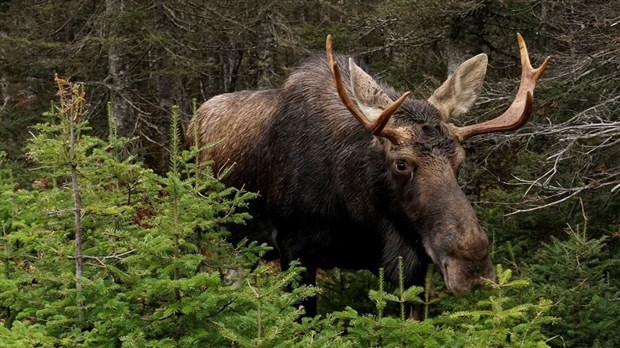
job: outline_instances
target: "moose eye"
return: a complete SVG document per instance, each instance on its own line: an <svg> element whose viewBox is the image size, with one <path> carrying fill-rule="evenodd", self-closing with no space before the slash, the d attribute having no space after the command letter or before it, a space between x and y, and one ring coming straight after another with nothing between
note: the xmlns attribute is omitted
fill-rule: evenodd
<svg viewBox="0 0 620 348"><path fill-rule="evenodd" d="M408 170L408 165L403 161L398 161L395 163L395 167L397 171L402 172L407 172Z"/></svg>

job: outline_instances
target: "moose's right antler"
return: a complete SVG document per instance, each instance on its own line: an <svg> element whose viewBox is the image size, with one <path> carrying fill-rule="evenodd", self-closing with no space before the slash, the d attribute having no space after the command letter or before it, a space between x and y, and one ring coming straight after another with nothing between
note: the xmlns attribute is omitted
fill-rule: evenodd
<svg viewBox="0 0 620 348"><path fill-rule="evenodd" d="M508 131L517 129L526 123L531 113L533 100L533 93L538 80L547 67L551 57L547 57L540 67L534 69L531 65L528 52L527 47L521 35L517 32L517 38L520 50L520 54L522 69L520 85L514 100L508 109L501 115L493 119L477 124L461 127L453 126L454 132L460 142L461 142L475 135L496 132Z"/></svg>
<svg viewBox="0 0 620 348"><path fill-rule="evenodd" d="M334 58L332 36L328 34L326 41L326 48L327 62L336 84L337 91L343 103L358 121L374 135L391 138L392 136L384 129L392 115L401 105L409 94L409 92L404 93L403 95L390 105L372 122L369 121L367 116L357 107L349 97L342 81L342 77L338 66Z"/></svg>

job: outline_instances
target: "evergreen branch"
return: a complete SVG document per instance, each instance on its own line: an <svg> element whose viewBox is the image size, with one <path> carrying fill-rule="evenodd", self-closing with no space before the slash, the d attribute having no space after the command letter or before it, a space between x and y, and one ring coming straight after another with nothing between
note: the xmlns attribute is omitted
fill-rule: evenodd
<svg viewBox="0 0 620 348"><path fill-rule="evenodd" d="M80 256L84 259L92 259L96 260L100 262L103 260L113 259L122 260L122 257L128 255L137 251L136 249L132 249L125 252L117 254L117 253L112 254L104 256L100 256L82 255ZM74 256L68 256L68 258L73 259L77 258Z"/></svg>

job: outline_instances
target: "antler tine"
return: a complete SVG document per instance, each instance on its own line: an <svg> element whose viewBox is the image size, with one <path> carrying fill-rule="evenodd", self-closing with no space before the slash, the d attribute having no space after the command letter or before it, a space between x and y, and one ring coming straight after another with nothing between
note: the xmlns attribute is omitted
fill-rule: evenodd
<svg viewBox="0 0 620 348"><path fill-rule="evenodd" d="M372 125L368 122L366 117L361 110L358 109L349 97L345 87L342 81L342 77L337 63L334 58L333 47L333 40L331 34L327 36L326 43L326 52L328 64L329 68L332 73L336 85L337 91L342 101L347 108L353 115L365 128L369 129Z"/></svg>
<svg viewBox="0 0 620 348"><path fill-rule="evenodd" d="M405 100L410 93L411 92L407 91L398 99L384 110L372 125L372 127L370 130L372 134L376 135L380 135L387 124L391 116L400 106Z"/></svg>
<svg viewBox="0 0 620 348"><path fill-rule="evenodd" d="M533 97L535 87L538 80L547 67L551 57L547 57L543 63L538 68L534 69L531 65L526 44L521 35L517 32L517 39L520 50L520 57L522 68L520 86L513 102L505 112L496 118L480 123L463 127L454 127L455 133L461 142L475 135L496 132L500 132L514 130L519 128L526 123L532 111Z"/></svg>
<svg viewBox="0 0 620 348"><path fill-rule="evenodd" d="M335 60L333 50L333 40L331 34L327 36L326 43L326 53L328 66L333 76L336 85L337 91L343 103L358 121L374 135L382 136L390 138L394 138L389 132L385 132L384 129L393 113L399 108L409 94L409 92L404 93L398 100L387 107L377 118L374 122L369 122L366 116L353 102L350 98L342 81L342 77L338 66Z"/></svg>
<svg viewBox="0 0 620 348"><path fill-rule="evenodd" d="M529 57L528 49L524 40L520 33L516 33L520 52L520 56L522 68L522 73L521 77L524 79L529 76L537 81L542 74L546 69L549 63L551 56L546 57L546 58L539 68L535 69L532 66Z"/></svg>
<svg viewBox="0 0 620 348"><path fill-rule="evenodd" d="M335 61L333 51L333 39L331 34L328 34L327 38L326 39L326 52L328 67L333 75L335 75L334 71Z"/></svg>

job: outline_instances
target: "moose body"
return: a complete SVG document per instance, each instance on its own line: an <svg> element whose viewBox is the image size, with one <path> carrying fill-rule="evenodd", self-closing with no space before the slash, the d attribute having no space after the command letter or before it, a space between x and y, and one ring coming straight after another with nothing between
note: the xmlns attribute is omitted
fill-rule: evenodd
<svg viewBox="0 0 620 348"><path fill-rule="evenodd" d="M201 155L203 160L213 160L214 171L233 166L225 180L227 184L259 193L259 197L250 207L255 219L247 226L233 229L232 240L247 238L270 244L284 269L294 260L299 260L306 270L302 276L303 283L314 284L316 268L384 269L388 280L398 282L398 256L403 257L405 285L421 284L428 263L434 262L442 273L448 290L457 293L466 292L481 284L481 278L495 278L488 250L488 239L457 181L458 169L464 159L463 141L473 135L518 128L530 114L532 93L536 81L546 66L533 70L527 61L528 73L535 75L534 82L524 87L523 79L515 102L503 115L478 127L457 127L448 122L449 117L467 111L478 97L486 69L486 55L479 55L467 61L426 101L401 96L391 87L374 79L346 57L333 55L329 36L326 58L315 56L295 70L280 88L260 91L243 91L216 96L201 106L187 133L190 139L197 133L201 145L212 144ZM316 303L312 299L305 304L308 315L316 314Z"/></svg>

